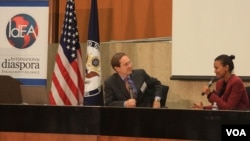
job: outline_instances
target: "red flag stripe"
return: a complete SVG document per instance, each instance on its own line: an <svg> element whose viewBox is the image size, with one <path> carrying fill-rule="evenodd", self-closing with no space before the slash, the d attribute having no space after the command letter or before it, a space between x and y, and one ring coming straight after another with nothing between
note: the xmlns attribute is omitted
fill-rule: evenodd
<svg viewBox="0 0 250 141"><path fill-rule="evenodd" d="M57 100L53 100L55 101L55 104L60 105L71 105L71 103L67 96L66 95L58 80L55 73L53 75L55 76L53 80L52 87L54 87L53 91L54 89L53 93L52 91L53 97Z"/></svg>
<svg viewBox="0 0 250 141"><path fill-rule="evenodd" d="M74 68L78 68L78 66L74 63L76 63L75 61L70 64L67 63L67 60L63 60L66 58L64 56L59 54L61 59L58 59L57 61L58 67L60 72L59 72L62 76L58 78L61 78L60 81L62 84L60 85L66 85L67 90L68 89L70 89L71 90L73 95L75 95L76 99L78 99L77 96L78 98L77 92L78 86L77 82L78 84L78 78ZM62 51L60 48L59 51ZM68 88L67 87L67 86L71 86Z"/></svg>

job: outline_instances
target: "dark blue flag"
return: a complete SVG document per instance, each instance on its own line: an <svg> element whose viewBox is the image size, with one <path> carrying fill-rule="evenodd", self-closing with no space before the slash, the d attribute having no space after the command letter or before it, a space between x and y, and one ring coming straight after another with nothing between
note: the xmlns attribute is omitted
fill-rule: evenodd
<svg viewBox="0 0 250 141"><path fill-rule="evenodd" d="M101 69L100 52L99 33L98 12L97 4L97 0L91 0L91 6L90 17L88 33L87 48L87 53L86 57L87 57L86 63L85 80L85 86L84 101L84 105L93 105L100 106L104 105L103 98L101 82Z"/></svg>

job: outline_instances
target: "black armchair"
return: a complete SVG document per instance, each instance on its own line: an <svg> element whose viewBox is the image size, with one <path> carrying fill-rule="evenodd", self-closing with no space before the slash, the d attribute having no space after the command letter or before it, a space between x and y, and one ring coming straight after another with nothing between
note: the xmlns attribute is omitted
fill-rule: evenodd
<svg viewBox="0 0 250 141"><path fill-rule="evenodd" d="M169 88L170 87L166 85L162 85L162 97L160 103L161 103L161 107L167 107L166 104L167 96Z"/></svg>
<svg viewBox="0 0 250 141"><path fill-rule="evenodd" d="M166 104L167 96L169 88L170 87L166 85L162 85L162 96L160 102L161 107L164 108L164 107L167 108ZM155 97L154 96L154 89L148 89L147 94L148 92L149 100L148 107L151 107L153 103Z"/></svg>
<svg viewBox="0 0 250 141"><path fill-rule="evenodd" d="M245 87L248 95L249 101L250 102L250 86L247 86ZM250 108L250 104L249 105L249 110Z"/></svg>

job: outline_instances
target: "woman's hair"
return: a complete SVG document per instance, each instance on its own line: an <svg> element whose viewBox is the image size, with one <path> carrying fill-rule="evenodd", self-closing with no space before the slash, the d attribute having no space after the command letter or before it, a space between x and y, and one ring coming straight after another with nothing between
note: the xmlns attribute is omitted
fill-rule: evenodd
<svg viewBox="0 0 250 141"><path fill-rule="evenodd" d="M231 73L233 71L234 67L233 59L235 59L235 56L233 55L228 56L228 55L223 54L221 55L217 57L216 57L214 61L220 61L224 67L225 66L228 65L229 67L229 72Z"/></svg>
<svg viewBox="0 0 250 141"><path fill-rule="evenodd" d="M123 56L127 55L123 52L118 52L120 53L115 53L112 58L111 61L111 65L114 70L114 67L120 67L120 60Z"/></svg>

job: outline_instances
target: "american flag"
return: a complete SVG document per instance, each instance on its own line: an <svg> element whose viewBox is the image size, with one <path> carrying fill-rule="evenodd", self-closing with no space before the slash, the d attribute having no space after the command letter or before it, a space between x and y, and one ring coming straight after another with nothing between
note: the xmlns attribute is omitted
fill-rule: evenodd
<svg viewBox="0 0 250 141"><path fill-rule="evenodd" d="M83 97L84 87L83 78L82 59L77 26L77 22L75 8L75 4L74 0L67 0L66 8L65 13L63 29L62 29L58 51L56 56L56 60L54 68L54 72L52 75L52 81L50 95L50 104L55 105L83 105Z"/></svg>
<svg viewBox="0 0 250 141"><path fill-rule="evenodd" d="M88 34L87 47L87 59L86 63L85 80L85 84L84 105L95 105L100 106L104 104L102 92L101 81L101 69L100 52L99 33L98 13L97 0L91 0L91 6L90 17Z"/></svg>

